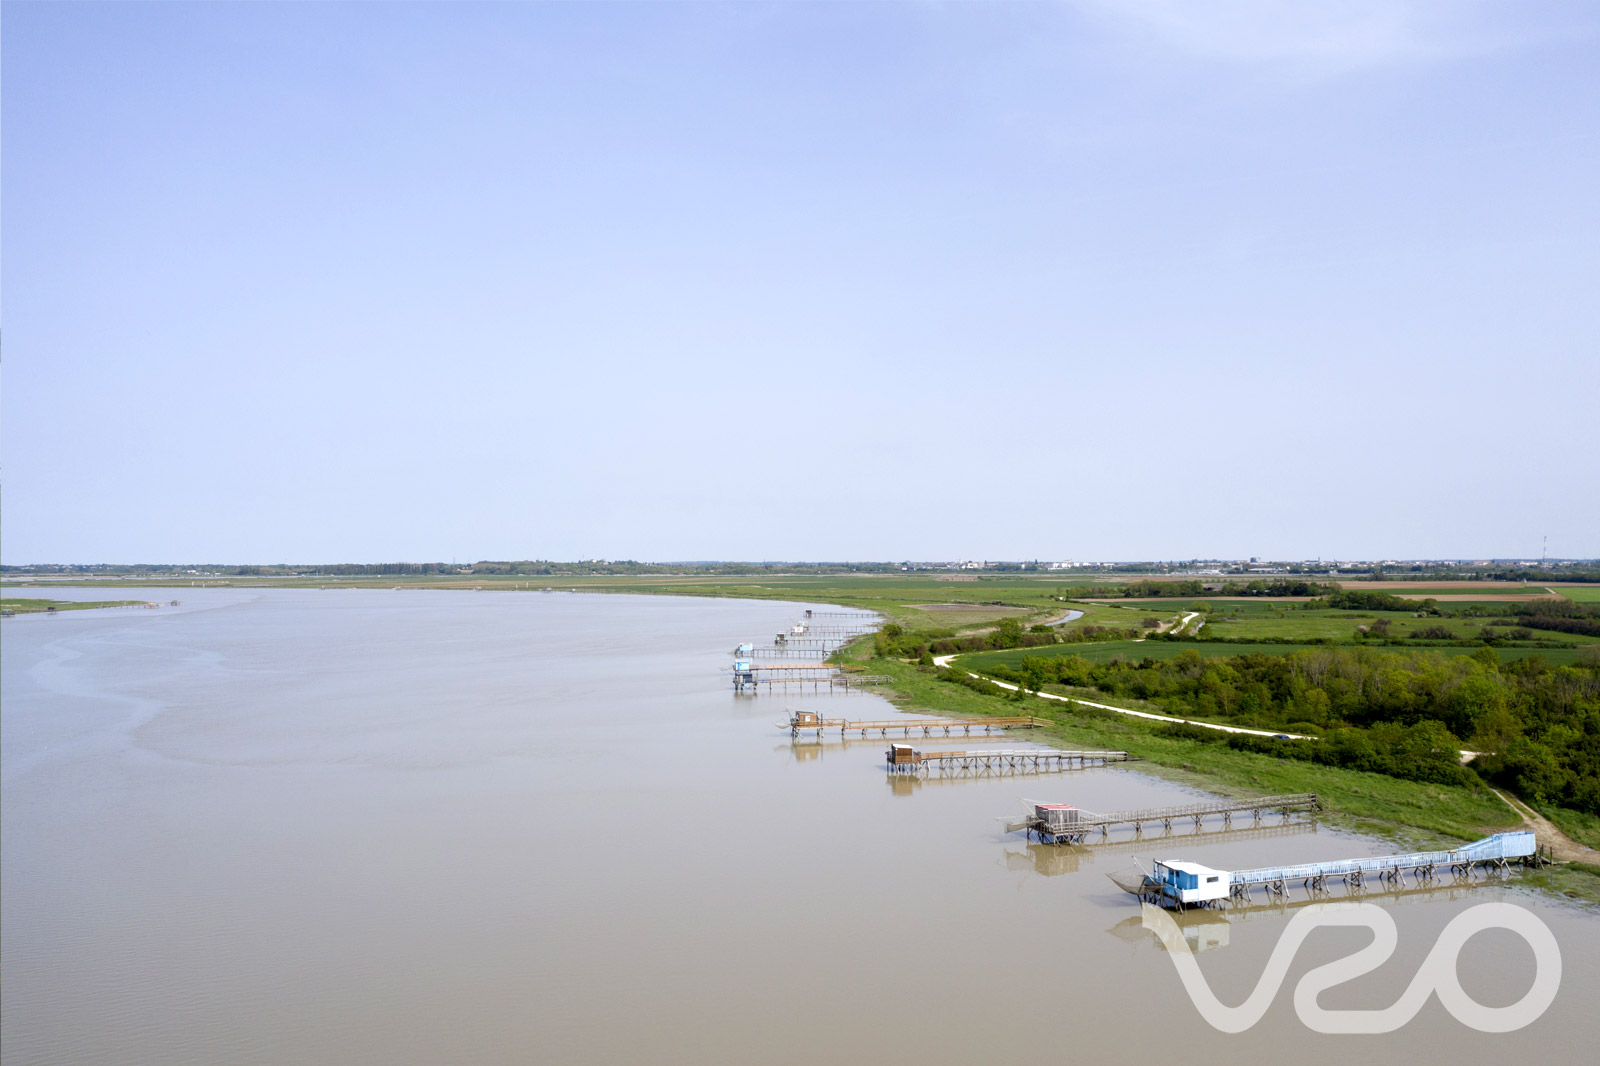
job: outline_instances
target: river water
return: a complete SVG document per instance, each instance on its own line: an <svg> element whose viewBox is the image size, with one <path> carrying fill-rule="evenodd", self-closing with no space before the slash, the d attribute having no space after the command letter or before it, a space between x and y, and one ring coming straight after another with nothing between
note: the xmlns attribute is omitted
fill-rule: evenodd
<svg viewBox="0 0 1600 1066"><path fill-rule="evenodd" d="M1188 857L1223 869L1383 852L1383 843L1306 827L1095 849L1031 847L1000 829L1022 796L1102 810L1193 801L1197 794L1126 768L981 781L890 781L879 742L794 743L776 724L789 706L860 718L896 713L874 695L735 696L725 673L735 642L762 639L797 618L800 604L507 592L186 589L115 592L183 605L7 618L0 647L0 782L3 786L0 1054L8 1066L34 1064L968 1062L983 1059L1341 1062L1372 1055L1498 1063L1528 1047L1587 1058L1595 1047L1600 918L1516 888L1478 887L1392 901L1401 947L1375 974L1322 995L1324 1008L1377 1009L1396 1001L1448 920L1476 903L1499 899L1527 906L1554 932L1565 962L1562 987L1549 1011L1520 1034L1479 1034L1430 1001L1409 1025L1387 1036L1320 1036L1300 1023L1290 998L1299 976L1368 942L1366 931L1325 929L1310 935L1266 1017L1241 1036L1213 1031L1192 1006L1164 949L1140 925L1140 908L1102 876L1140 857ZM1289 915L1264 909L1225 922L1210 914L1187 920L1202 970L1224 1003L1239 1003L1254 986ZM1458 960L1462 987L1486 1006L1515 1002L1533 981L1533 954L1514 934L1494 929L1471 938ZM106 591L74 588L47 595L96 600Z"/></svg>

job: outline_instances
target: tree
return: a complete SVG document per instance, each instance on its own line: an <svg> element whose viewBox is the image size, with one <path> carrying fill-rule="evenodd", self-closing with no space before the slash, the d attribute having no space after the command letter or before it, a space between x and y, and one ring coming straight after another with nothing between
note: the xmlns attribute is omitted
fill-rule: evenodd
<svg viewBox="0 0 1600 1066"><path fill-rule="evenodd" d="M1004 649L1016 648L1020 645L1023 631L1021 623L1015 618L1004 618L999 621L991 640L994 647Z"/></svg>

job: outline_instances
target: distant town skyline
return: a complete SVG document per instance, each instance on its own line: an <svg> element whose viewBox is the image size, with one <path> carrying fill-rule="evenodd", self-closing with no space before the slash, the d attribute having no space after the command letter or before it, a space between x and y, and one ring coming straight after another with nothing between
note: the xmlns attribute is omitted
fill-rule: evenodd
<svg viewBox="0 0 1600 1066"><path fill-rule="evenodd" d="M1312 6L1202 0L1182 5L1065 0L1055 4L9 4L1 46L5 277L0 562L650 558L798 559L1227 557L1536 559L1600 556L1594 397L1600 394L1600 92L1600 13L1587 5L1355 0Z"/></svg>

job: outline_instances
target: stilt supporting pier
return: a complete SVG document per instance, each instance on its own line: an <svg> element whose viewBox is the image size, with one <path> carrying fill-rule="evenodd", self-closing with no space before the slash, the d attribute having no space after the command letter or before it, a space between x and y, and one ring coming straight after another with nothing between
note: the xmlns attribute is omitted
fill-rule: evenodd
<svg viewBox="0 0 1600 1066"><path fill-rule="evenodd" d="M838 730L840 735L857 734L863 738L874 732L885 738L892 732L905 737L916 735L926 737L935 736L972 735L976 732L986 735L1005 728L1038 728L1049 724L1047 720L1029 716L968 718L918 719L904 717L891 720L852 720L841 718L823 718L814 711L792 712L788 727L793 737L812 732L821 737L826 731ZM858 680L868 675L854 675Z"/></svg>
<svg viewBox="0 0 1600 1066"><path fill-rule="evenodd" d="M963 776L982 776L1060 772L1107 765L1133 758L1125 751L1082 751L1049 749L979 750L936 752L920 752L906 745L893 745L885 755L890 773L921 775L937 774Z"/></svg>
<svg viewBox="0 0 1600 1066"><path fill-rule="evenodd" d="M1224 800L1174 807L1139 809L1099 813L1065 805L1035 805L1033 817L1007 823L1010 831L1022 830L1037 836L1042 843L1082 844L1089 835L1097 833L1103 840L1115 826L1131 825L1137 834L1148 824L1159 823L1165 832L1171 832L1173 819L1190 819L1198 832L1206 817L1221 816L1225 827L1231 828L1233 815L1250 813L1254 825L1260 825L1264 813L1277 813L1285 821L1296 811L1313 812L1323 809L1315 793L1259 797L1252 799Z"/></svg>

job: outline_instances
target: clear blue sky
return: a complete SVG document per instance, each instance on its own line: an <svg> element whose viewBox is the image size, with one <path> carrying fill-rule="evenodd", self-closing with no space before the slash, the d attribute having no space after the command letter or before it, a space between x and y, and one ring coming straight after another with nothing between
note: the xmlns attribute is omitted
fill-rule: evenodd
<svg viewBox="0 0 1600 1066"><path fill-rule="evenodd" d="M3 561L302 561L544 557L820 559L1513 556L1600 554L1600 14L1588 3L1066 2L1051 3L511 4L5 4L3 27Z"/></svg>

